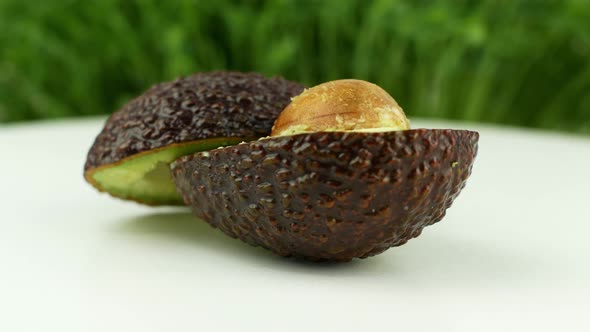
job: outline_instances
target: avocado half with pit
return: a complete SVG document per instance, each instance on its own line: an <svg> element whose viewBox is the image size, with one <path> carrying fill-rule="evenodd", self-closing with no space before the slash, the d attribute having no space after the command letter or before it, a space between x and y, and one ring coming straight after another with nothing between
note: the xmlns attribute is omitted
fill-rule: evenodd
<svg viewBox="0 0 590 332"><path fill-rule="evenodd" d="M89 151L84 169L84 178L97 189L117 197L151 205L182 205L182 199L178 194L170 174L169 163L181 156L222 146L231 145L268 135L276 118L293 96L298 95L303 89L302 85L278 77L270 78L254 73L226 72L202 73L155 85L140 96L132 100L109 118Z"/></svg>
<svg viewBox="0 0 590 332"><path fill-rule="evenodd" d="M356 257L363 258L378 254L391 247L398 246L419 235L424 227L441 220L469 177L477 150L478 132L462 130L409 129L409 123L400 107L383 89L367 82L355 80L342 80L325 83L307 90L292 102L277 119L271 137L181 157L170 166L177 188L196 215L228 235L256 246L261 246L283 256L294 256L314 260L348 261Z"/></svg>

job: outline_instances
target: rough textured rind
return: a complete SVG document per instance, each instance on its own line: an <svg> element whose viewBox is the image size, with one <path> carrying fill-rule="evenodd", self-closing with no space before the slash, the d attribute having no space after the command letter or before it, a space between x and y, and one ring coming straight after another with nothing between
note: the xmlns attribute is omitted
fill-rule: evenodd
<svg viewBox="0 0 590 332"><path fill-rule="evenodd" d="M270 78L254 73L224 72L202 73L155 85L139 97L131 101L110 117L88 153L87 160L84 168L85 172L98 167L114 163L139 153L175 144L209 138L228 137L258 137L267 136L270 132L274 121L293 96L297 95L303 91L303 86L278 77Z"/></svg>
<svg viewBox="0 0 590 332"><path fill-rule="evenodd" d="M172 163L172 172L179 192L195 214L231 237L238 238L252 245L261 246L283 256L295 256L315 260L347 261L356 257L365 258L382 252L390 247L398 246L419 235L424 227L441 220L463 187L470 173L477 150L478 133L464 130L439 130L419 129L396 132L364 133L322 132L264 139L183 157Z"/></svg>

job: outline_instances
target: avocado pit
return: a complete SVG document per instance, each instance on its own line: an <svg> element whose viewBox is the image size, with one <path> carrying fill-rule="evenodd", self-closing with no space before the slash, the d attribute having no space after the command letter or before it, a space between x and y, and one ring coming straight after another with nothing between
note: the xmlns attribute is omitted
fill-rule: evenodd
<svg viewBox="0 0 590 332"><path fill-rule="evenodd" d="M292 99L291 103L283 110L273 125L271 136L286 136L304 133L340 131L353 132L380 132L410 129L410 123L402 109L392 97L379 86L365 81L353 79L346 79L323 83L305 91Z"/></svg>

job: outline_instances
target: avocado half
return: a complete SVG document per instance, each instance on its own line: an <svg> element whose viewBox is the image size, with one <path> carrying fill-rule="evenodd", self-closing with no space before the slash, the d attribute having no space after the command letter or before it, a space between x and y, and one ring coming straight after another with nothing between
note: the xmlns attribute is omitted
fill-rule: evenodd
<svg viewBox="0 0 590 332"><path fill-rule="evenodd" d="M381 132L320 132L267 138L182 157L172 163L171 169L178 190L196 215L226 234L255 246L261 246L283 256L292 256L315 260L348 261L355 257L364 258L378 254L391 247L398 246L419 235L424 227L441 220L469 177L477 151L478 133L464 130L416 129L412 130Z"/></svg>
<svg viewBox="0 0 590 332"><path fill-rule="evenodd" d="M231 145L269 135L274 121L293 96L303 92L303 85L278 77L270 78L254 73L226 72L209 72L196 74L153 86L140 96L132 100L109 118L88 153L84 169L84 178L97 189L116 197L150 205L179 205L183 202L176 190L170 174L169 163L181 156L222 146Z"/></svg>

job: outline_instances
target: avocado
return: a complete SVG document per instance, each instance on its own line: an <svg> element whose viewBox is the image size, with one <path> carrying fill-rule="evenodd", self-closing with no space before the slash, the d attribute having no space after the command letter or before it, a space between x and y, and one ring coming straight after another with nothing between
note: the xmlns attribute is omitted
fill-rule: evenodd
<svg viewBox="0 0 590 332"><path fill-rule="evenodd" d="M279 77L269 78L256 73L224 72L200 73L155 85L138 97L130 101L108 119L88 153L84 169L84 178L97 189L116 197L150 205L179 205L184 203L177 193L170 174L169 163L181 156L222 146L231 145L269 135L274 121L293 96L299 95L304 86Z"/></svg>
<svg viewBox="0 0 590 332"><path fill-rule="evenodd" d="M375 133L322 132L265 139L181 157L172 164L172 173L178 189L197 216L234 238L238 238L250 244L264 247L282 256L295 256L315 260L347 261L357 257L364 258L380 253L390 247L398 246L419 235L423 228L440 220L464 186L470 173L477 150L478 133L464 130L441 130L418 129Z"/></svg>
<svg viewBox="0 0 590 332"><path fill-rule="evenodd" d="M409 122L395 101L376 85L357 80L339 80L318 85L295 97L275 122L271 137L181 157L170 165L177 189L194 214L228 235L255 246L261 246L283 256L291 256L320 261L349 261L354 258L364 258L378 254L391 247L399 246L420 234L423 228L441 220L469 177L477 151L478 133L466 130L438 129L409 129Z"/></svg>

